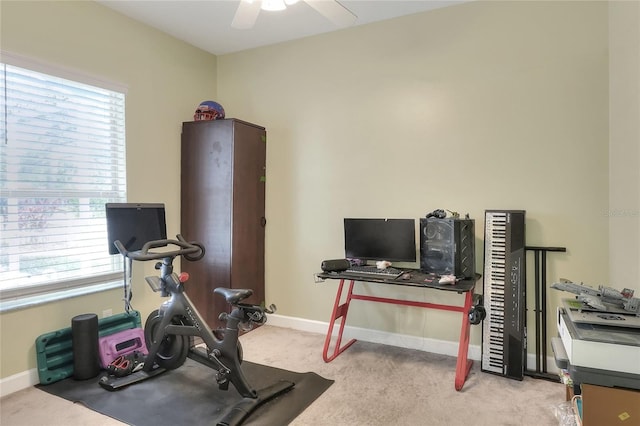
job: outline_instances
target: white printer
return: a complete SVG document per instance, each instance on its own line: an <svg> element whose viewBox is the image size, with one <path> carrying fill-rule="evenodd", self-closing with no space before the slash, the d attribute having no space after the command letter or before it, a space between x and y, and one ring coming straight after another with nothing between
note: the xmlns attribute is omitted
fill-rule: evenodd
<svg viewBox="0 0 640 426"><path fill-rule="evenodd" d="M622 311L599 311L591 310L580 301L575 299L563 299L563 306L557 309L557 325L559 336L552 339L552 347L557 367L567 370L575 386L582 383L613 387L611 386L640 389L640 316Z"/></svg>

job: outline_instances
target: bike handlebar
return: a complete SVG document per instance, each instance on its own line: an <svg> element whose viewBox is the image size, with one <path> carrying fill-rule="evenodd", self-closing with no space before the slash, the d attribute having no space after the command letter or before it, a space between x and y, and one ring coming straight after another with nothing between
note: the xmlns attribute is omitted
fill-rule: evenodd
<svg viewBox="0 0 640 426"><path fill-rule="evenodd" d="M128 251L120 241L116 240L114 244L119 252L124 256L136 261L144 261L162 259L168 257L182 256L191 261L196 261L204 257L205 249L200 243L194 242L187 242L181 234L177 234L175 239L165 239L146 242L139 251ZM159 252L150 252L151 249L159 247L165 247L170 245L178 246L178 249Z"/></svg>

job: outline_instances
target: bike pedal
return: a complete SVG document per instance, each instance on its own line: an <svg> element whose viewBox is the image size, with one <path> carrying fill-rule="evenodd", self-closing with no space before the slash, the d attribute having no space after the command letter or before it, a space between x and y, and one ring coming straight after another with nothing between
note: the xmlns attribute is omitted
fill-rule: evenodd
<svg viewBox="0 0 640 426"><path fill-rule="evenodd" d="M229 380L225 379L221 380L217 380L217 383L220 390L228 390L229 386Z"/></svg>

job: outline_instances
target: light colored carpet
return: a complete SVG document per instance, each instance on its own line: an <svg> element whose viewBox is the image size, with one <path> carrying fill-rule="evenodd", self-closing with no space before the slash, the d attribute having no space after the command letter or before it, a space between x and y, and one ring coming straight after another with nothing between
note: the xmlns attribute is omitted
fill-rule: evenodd
<svg viewBox="0 0 640 426"><path fill-rule="evenodd" d="M243 336L242 341L245 360L299 372L312 371L328 379L332 379L336 382L293 422L291 426L360 425L487 425L558 425L553 410L565 400L565 388L562 384L526 377L522 382L480 372L476 361L462 391L455 391L454 384L456 359L452 357L359 341L329 364L322 361L323 335L293 330L266 325ZM123 425L117 421L81 406L51 395L36 388L29 388L0 399L1 426L64 425L93 425L100 426ZM213 419L203 419L202 425L207 424Z"/></svg>

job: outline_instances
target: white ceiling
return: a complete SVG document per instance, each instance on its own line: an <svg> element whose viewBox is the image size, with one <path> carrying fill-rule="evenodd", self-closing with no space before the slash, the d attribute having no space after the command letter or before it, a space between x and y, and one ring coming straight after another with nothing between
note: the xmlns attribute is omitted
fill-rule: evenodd
<svg viewBox="0 0 640 426"><path fill-rule="evenodd" d="M278 43L342 29L334 24L302 1L287 7L285 11L277 12L261 11L253 28L246 30L233 29L231 24L240 0L96 0L103 5L213 54L220 55ZM339 0L341 4L357 16L356 26L426 11L461 3L466 0L449 0L445 1L427 0Z"/></svg>

